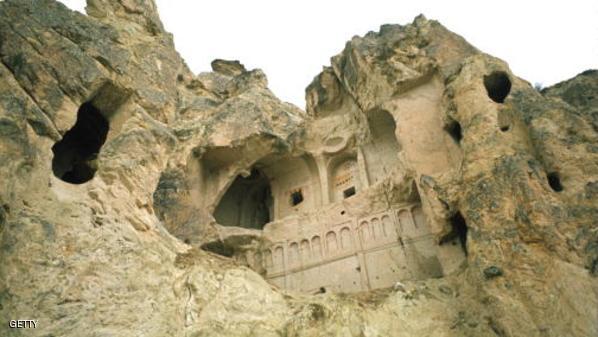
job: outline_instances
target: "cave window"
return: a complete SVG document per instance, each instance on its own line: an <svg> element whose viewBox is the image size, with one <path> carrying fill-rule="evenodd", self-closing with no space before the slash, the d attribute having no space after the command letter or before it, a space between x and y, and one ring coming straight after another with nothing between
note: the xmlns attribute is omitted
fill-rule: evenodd
<svg viewBox="0 0 598 337"><path fill-rule="evenodd" d="M354 186L351 187L343 191L343 195L345 199L350 197L356 194L356 191Z"/></svg>
<svg viewBox="0 0 598 337"><path fill-rule="evenodd" d="M507 97L510 92L511 88L511 82L508 76L505 72L501 71L496 71L488 75L484 76L483 82L486 89L488 95L490 99L497 103L504 103L505 98Z"/></svg>
<svg viewBox="0 0 598 337"><path fill-rule="evenodd" d="M291 206L295 206L303 202L304 198L303 197L302 191L300 189L291 193L290 198L290 200Z"/></svg>
<svg viewBox="0 0 598 337"><path fill-rule="evenodd" d="M461 126L457 121L453 120L452 120L444 127L447 132L456 143L459 144L462 139L462 130Z"/></svg>
<svg viewBox="0 0 598 337"><path fill-rule="evenodd" d="M552 172L547 174L547 176L548 182L550 186L555 192L559 192L563 191L563 186L562 186L559 174L556 172Z"/></svg>
<svg viewBox="0 0 598 337"><path fill-rule="evenodd" d="M52 147L53 154L52 165L53 172L56 177L66 182L73 184L80 184L85 183L93 178L97 169L97 157L103 144L106 140L109 129L109 122L103 115L91 102L87 102L80 107L77 113L77 119L75 125L65 133L64 137Z"/></svg>
<svg viewBox="0 0 598 337"><path fill-rule="evenodd" d="M248 177L237 176L234 181L221 199L214 213L214 217L219 224L225 226L234 226L252 229L262 229L264 225L272 220L273 200L269 180L267 176L257 169L253 169Z"/></svg>

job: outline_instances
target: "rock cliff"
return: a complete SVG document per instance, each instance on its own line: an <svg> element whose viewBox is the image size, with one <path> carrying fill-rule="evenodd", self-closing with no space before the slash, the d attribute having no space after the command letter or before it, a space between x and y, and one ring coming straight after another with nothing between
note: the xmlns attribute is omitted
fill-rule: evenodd
<svg viewBox="0 0 598 337"><path fill-rule="evenodd" d="M2 336L550 336L598 336L598 74L591 70L540 92L512 73L505 62L483 53L435 21L419 16L409 25L382 25L379 31L351 39L306 89L306 111L277 99L268 88L266 76L258 69L249 71L236 61L214 60L211 72L193 75L173 47L172 37L164 30L153 1L88 0L87 15L79 14L52 0L7 0L0 3L0 312ZM420 203L439 272L408 277L390 287L355 292L329 291L313 295L267 282L266 264L254 256L293 230L298 236L323 224L364 217L374 211L414 202ZM291 206L260 215L274 221L256 230L257 213L248 227L224 226L228 212L220 204L237 180L256 178L255 167L269 175L280 162L298 168L299 158L306 158L306 175L319 181L300 190L291 189ZM361 185L338 200L338 191L323 185L329 174L318 168L336 163L333 155L355 156L357 165L375 153L371 166L359 168ZM391 148L375 148L381 112L396 124ZM37 319L36 329L9 329L9 319ZM307 191L319 196L308 200Z"/></svg>

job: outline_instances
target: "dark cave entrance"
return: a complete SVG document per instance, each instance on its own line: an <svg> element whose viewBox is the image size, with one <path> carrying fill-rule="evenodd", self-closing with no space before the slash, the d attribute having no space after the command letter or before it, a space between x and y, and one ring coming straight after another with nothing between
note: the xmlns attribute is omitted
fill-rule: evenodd
<svg viewBox="0 0 598 337"><path fill-rule="evenodd" d="M466 221L460 212L456 212L455 214L448 219L451 226L451 232L446 235L440 240L439 244L443 244L451 242L456 242L457 238L462 248L466 256L467 254L467 233L468 229L467 226Z"/></svg>
<svg viewBox="0 0 598 337"><path fill-rule="evenodd" d="M488 95L494 102L499 103L504 103L505 98L507 97L510 92L511 88L511 82L508 76L505 72L501 71L495 71L488 75L484 76L483 82L486 89Z"/></svg>
<svg viewBox="0 0 598 337"><path fill-rule="evenodd" d="M460 124L456 121L451 119L444 129L458 145L462 139L463 135L462 134L462 129Z"/></svg>
<svg viewBox="0 0 598 337"><path fill-rule="evenodd" d="M82 184L92 179L97 169L96 160L100 150L106 139L109 129L109 122L95 106L90 102L86 102L79 108L75 125L65 133L64 137L51 148L54 154L52 161L52 169L55 176L64 181L73 184Z"/></svg>
<svg viewBox="0 0 598 337"><path fill-rule="evenodd" d="M251 173L248 177L237 176L233 183L226 192L219 203L214 213L214 217L219 224L226 226L234 226L252 229L262 229L266 223L270 222L273 217L273 201L269 179L260 170L252 169Z"/></svg>
<svg viewBox="0 0 598 337"><path fill-rule="evenodd" d="M556 172L551 172L547 174L547 178L549 185L552 189L552 190L556 192L560 192L564 189L561 183L560 175Z"/></svg>
<svg viewBox="0 0 598 337"><path fill-rule="evenodd" d="M451 224L453 231L458 238L465 255L467 255L467 233L468 229L467 226L466 221L460 212L455 213L449 220Z"/></svg>

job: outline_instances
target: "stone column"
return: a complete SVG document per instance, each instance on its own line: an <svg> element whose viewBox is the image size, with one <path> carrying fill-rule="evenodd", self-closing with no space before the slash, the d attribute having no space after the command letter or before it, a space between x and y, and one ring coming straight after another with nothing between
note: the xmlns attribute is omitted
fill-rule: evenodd
<svg viewBox="0 0 598 337"><path fill-rule="evenodd" d="M320 177L321 195L322 205L326 205L330 203L329 180L329 176L326 163L326 159L323 155L319 155L315 157L316 166L317 166L319 176Z"/></svg>
<svg viewBox="0 0 598 337"><path fill-rule="evenodd" d="M362 286L362 290L371 290L365 257L364 249L359 233L359 219L355 219L353 225L353 229L355 245L354 246L355 248L360 270L360 278Z"/></svg>
<svg viewBox="0 0 598 337"><path fill-rule="evenodd" d="M367 172L367 165L365 161L365 157L363 153L362 147L361 146L357 148L357 162L359 174L359 178L361 182L362 189L364 189L370 186L369 178Z"/></svg>

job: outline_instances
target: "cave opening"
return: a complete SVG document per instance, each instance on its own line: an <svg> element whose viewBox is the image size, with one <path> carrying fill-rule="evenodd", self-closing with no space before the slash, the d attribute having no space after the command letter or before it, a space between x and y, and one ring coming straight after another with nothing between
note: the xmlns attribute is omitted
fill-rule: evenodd
<svg viewBox="0 0 598 337"><path fill-rule="evenodd" d="M467 234L468 228L465 220L461 213L458 211L448 219L451 226L451 231L440 240L439 244L441 245L450 242L456 242L457 238L462 248L466 256L467 254Z"/></svg>
<svg viewBox="0 0 598 337"><path fill-rule="evenodd" d="M106 140L109 129L109 122L103 115L91 102L86 102L79 108L75 125L65 133L64 137L53 146L52 149L54 155L52 161L52 169L55 176L64 181L73 184L82 184L87 182L93 178L97 169L97 157L103 144Z"/></svg>
<svg viewBox="0 0 598 337"><path fill-rule="evenodd" d="M462 133L462 129L460 123L454 120L452 120L445 126L445 130L458 145L463 138Z"/></svg>
<svg viewBox="0 0 598 337"><path fill-rule="evenodd" d="M510 92L511 88L511 82L508 76L505 72L501 71L495 71L488 75L484 76L483 82L486 89L488 95L490 99L497 103L504 103L504 101Z"/></svg>
<svg viewBox="0 0 598 337"><path fill-rule="evenodd" d="M549 184L553 191L557 192L561 192L564 189L561 183L560 176L558 172L551 172L547 174L547 179Z"/></svg>
<svg viewBox="0 0 598 337"><path fill-rule="evenodd" d="M240 175L236 177L234 181L222 198L215 210L214 215L217 222L224 226L233 226L251 229L262 229L273 217L273 201L269 179L263 172L257 169L252 169L250 174L246 178Z"/></svg>

